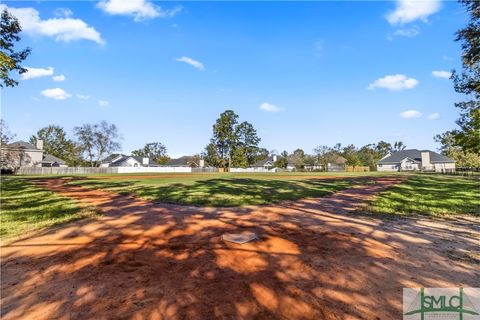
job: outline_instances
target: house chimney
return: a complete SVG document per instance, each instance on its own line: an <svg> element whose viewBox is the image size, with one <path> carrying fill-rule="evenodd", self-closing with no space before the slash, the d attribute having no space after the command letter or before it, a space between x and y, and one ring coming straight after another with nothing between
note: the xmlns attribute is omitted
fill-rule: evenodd
<svg viewBox="0 0 480 320"><path fill-rule="evenodd" d="M421 154L421 158L422 168L430 168L431 165L430 160L430 152L428 151L422 151Z"/></svg>
<svg viewBox="0 0 480 320"><path fill-rule="evenodd" d="M276 162L278 158L278 156L277 155L273 155L273 161Z"/></svg>
<svg viewBox="0 0 480 320"><path fill-rule="evenodd" d="M43 150L43 140L41 139L36 139L36 148L42 150Z"/></svg>
<svg viewBox="0 0 480 320"><path fill-rule="evenodd" d="M148 157L144 157L142 160L142 164L146 166L149 165L149 161L150 162Z"/></svg>
<svg viewBox="0 0 480 320"><path fill-rule="evenodd" d="M200 159L199 162L199 167L201 168L205 167L205 160L204 159Z"/></svg>

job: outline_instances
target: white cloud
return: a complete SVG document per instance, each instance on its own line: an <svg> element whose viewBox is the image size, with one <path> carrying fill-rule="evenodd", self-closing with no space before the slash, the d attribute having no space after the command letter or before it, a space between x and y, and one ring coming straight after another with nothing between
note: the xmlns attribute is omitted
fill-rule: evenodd
<svg viewBox="0 0 480 320"><path fill-rule="evenodd" d="M90 99L90 96L88 95L76 94L76 97L81 100L86 100Z"/></svg>
<svg viewBox="0 0 480 320"><path fill-rule="evenodd" d="M440 71L432 71L432 76L436 77L437 78L449 79L451 77L452 73L448 71L438 70Z"/></svg>
<svg viewBox="0 0 480 320"><path fill-rule="evenodd" d="M172 17L181 11L182 7L178 6L171 9L164 9L160 7L149 1L143 0L104 0L98 3L97 7L101 9L105 12L111 15L121 15L132 16L136 22L142 21L159 17L163 18L168 17Z"/></svg>
<svg viewBox="0 0 480 320"><path fill-rule="evenodd" d="M27 70L28 71L20 75L22 80L26 80L43 77L53 75L54 71L54 67L40 68L26 67Z"/></svg>
<svg viewBox="0 0 480 320"><path fill-rule="evenodd" d="M419 111L415 110L408 110L401 113L400 114L401 117L407 119L416 118L420 118L422 115Z"/></svg>
<svg viewBox="0 0 480 320"><path fill-rule="evenodd" d="M440 114L437 112L430 114L428 117L429 120L436 120L440 118Z"/></svg>
<svg viewBox="0 0 480 320"><path fill-rule="evenodd" d="M204 65L200 62L188 57L183 56L183 57L176 59L176 61L183 62L188 64L200 70L205 70L205 69Z"/></svg>
<svg viewBox="0 0 480 320"><path fill-rule="evenodd" d="M407 28L401 28L396 30L392 33L387 35L387 39L391 41L392 41L394 37L413 37L417 36L420 32L418 27L414 26L415 27Z"/></svg>
<svg viewBox="0 0 480 320"><path fill-rule="evenodd" d="M269 112L279 112L280 110L280 108L275 105L265 102L261 104L259 108L264 111Z"/></svg>
<svg viewBox="0 0 480 320"><path fill-rule="evenodd" d="M99 100L98 103L98 105L102 107L106 107L110 105L109 101L103 100Z"/></svg>
<svg viewBox="0 0 480 320"><path fill-rule="evenodd" d="M53 81L60 82L67 80L66 79L66 78L63 74L61 75L54 76L52 77Z"/></svg>
<svg viewBox="0 0 480 320"><path fill-rule="evenodd" d="M72 16L73 14L72 10L71 10L68 8L58 8L54 11L54 15L57 17L64 18L68 18Z"/></svg>
<svg viewBox="0 0 480 320"><path fill-rule="evenodd" d="M382 78L376 80L368 86L368 90L373 90L377 88L384 88L393 91L398 91L406 89L411 89L418 85L419 81L413 78L407 78L407 76L402 74L397 74L395 75L388 75Z"/></svg>
<svg viewBox="0 0 480 320"><path fill-rule="evenodd" d="M57 100L64 100L71 97L71 94L68 93L64 90L60 88L54 88L52 89L48 89L41 91L41 94L46 97L49 98Z"/></svg>
<svg viewBox="0 0 480 320"><path fill-rule="evenodd" d="M426 22L429 16L435 13L441 9L440 0L397 0L395 10L387 14L386 18L388 22L392 25L409 23L417 20L421 20Z"/></svg>
<svg viewBox="0 0 480 320"><path fill-rule="evenodd" d="M6 8L16 17L17 17L22 27L22 31L31 36L44 36L51 37L58 41L68 42L83 39L93 41L99 44L104 44L99 32L87 24L83 20L67 17L60 17L42 20L39 13L36 9L27 7L25 8L9 8L4 5L0 5L0 11Z"/></svg>

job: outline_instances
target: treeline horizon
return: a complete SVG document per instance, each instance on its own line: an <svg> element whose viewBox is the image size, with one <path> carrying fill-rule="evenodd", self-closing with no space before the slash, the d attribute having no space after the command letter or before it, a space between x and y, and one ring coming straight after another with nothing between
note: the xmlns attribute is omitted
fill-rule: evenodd
<svg viewBox="0 0 480 320"><path fill-rule="evenodd" d="M301 169L305 166L324 166L328 163L334 163L339 156L345 158L347 166L365 166L375 171L377 162L389 153L406 149L406 146L402 141L388 142L382 140L359 147L352 144L344 146L339 143L332 146L320 145L316 147L310 152L305 152L301 147L290 152L286 151L269 150L260 146L261 140L252 124L245 121L239 123L239 117L233 110L227 110L221 114L212 127L213 134L212 138L203 151L191 156L204 159L208 166L228 168L233 167L245 168L274 155L279 155L275 166L285 168L289 162L294 165L296 169ZM43 140L43 151L63 160L70 166L85 166L92 167L99 166L102 160L112 154L120 154L122 137L117 126L104 121L98 123L81 125L73 128L73 133L70 137L62 126L54 125L49 125L40 129L27 140L35 146L37 139ZM131 152L131 156L146 157L161 165L166 164L170 158L168 154L166 145L161 142L149 142L142 147ZM458 166L480 167L480 159L478 155L464 153L458 150L454 152L441 152L456 160ZM6 123L2 118L0 125L0 139L2 144L12 143L16 135L10 132Z"/></svg>

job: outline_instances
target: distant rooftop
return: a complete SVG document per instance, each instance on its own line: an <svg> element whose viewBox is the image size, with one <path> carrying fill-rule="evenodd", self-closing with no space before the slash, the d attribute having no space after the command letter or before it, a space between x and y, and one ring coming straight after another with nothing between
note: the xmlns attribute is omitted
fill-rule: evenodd
<svg viewBox="0 0 480 320"><path fill-rule="evenodd" d="M382 164L385 163L400 163L403 159L408 158L421 163L421 156L422 152L429 152L430 156L430 162L434 163L437 162L448 163L452 163L456 161L445 156L429 150L407 149L409 150L404 150L392 153L392 154L380 160L378 163Z"/></svg>
<svg viewBox="0 0 480 320"><path fill-rule="evenodd" d="M20 140L15 142L14 142L7 145L8 147L20 149L38 150L42 150L40 149L39 149L35 146L27 142Z"/></svg>

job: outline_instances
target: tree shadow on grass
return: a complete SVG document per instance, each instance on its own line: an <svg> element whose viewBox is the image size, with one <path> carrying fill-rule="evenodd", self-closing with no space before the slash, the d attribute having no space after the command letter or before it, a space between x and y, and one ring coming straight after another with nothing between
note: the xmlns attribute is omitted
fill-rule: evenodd
<svg viewBox="0 0 480 320"><path fill-rule="evenodd" d="M91 180L81 181L80 185L91 188L98 188L113 191L122 194L134 194L141 197L158 202L201 206L230 207L244 205L254 205L274 203L287 200L296 200L309 197L321 197L349 187L354 183L362 182L365 178L351 179L333 179L323 180L317 179L277 180L234 178L216 179L200 180L190 184L176 183L165 185L145 185L139 180L127 181Z"/></svg>
<svg viewBox="0 0 480 320"><path fill-rule="evenodd" d="M20 236L26 232L31 232L36 229L47 226L62 224L90 216L95 215L95 210L78 204L74 200L59 196L49 191L44 190L34 186L28 181L24 179L12 178L4 178L2 181L2 225L0 235L3 241L16 236Z"/></svg>
<svg viewBox="0 0 480 320"><path fill-rule="evenodd" d="M416 175L409 178L405 183L393 186L386 192L378 196L373 203L372 207L365 209L383 213L408 214L439 215L469 214L480 216L480 200L478 197L478 191L480 187L480 181L455 177L449 177L422 175Z"/></svg>
<svg viewBox="0 0 480 320"><path fill-rule="evenodd" d="M450 241L459 247L472 249L477 243L469 239L455 239L452 230L420 225L413 220L400 223L359 218L347 214L363 197L364 189L358 189L325 201L306 200L275 206L212 209L153 204L126 196L86 194L84 189L72 187L68 191L71 196L95 202L107 215L94 222L83 222L55 232L49 231L2 248L2 319L62 318L79 319L392 319L400 318L402 288L408 286L462 285L473 287L480 285L475 265L446 258L441 254L442 248L437 242ZM252 230L260 236L258 241L243 245L237 245L221 241L222 233Z"/></svg>

